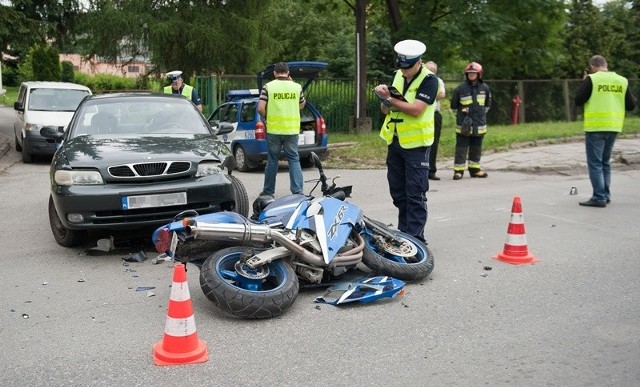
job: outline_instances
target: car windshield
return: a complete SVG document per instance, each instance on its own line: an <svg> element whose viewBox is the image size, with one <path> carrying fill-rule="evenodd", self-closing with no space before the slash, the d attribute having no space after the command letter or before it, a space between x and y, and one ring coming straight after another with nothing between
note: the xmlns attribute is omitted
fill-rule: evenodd
<svg viewBox="0 0 640 387"><path fill-rule="evenodd" d="M157 135L180 134L207 134L211 133L201 113L187 99L158 97L150 95L143 96L130 96L107 98L102 99L98 98L86 101L79 109L75 116L71 136L92 135Z"/></svg>
<svg viewBox="0 0 640 387"><path fill-rule="evenodd" d="M81 100L90 93L85 90L66 89L44 88L36 88L31 90L29 96L28 109L34 111L65 111L72 112L76 110Z"/></svg>

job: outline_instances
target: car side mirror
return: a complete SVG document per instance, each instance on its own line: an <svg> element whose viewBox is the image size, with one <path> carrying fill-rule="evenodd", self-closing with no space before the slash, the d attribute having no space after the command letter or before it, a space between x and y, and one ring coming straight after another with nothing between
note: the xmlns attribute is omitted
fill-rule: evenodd
<svg viewBox="0 0 640 387"><path fill-rule="evenodd" d="M230 133L234 130L234 128L232 124L224 122L222 122L218 124L215 134L218 135L222 135Z"/></svg>
<svg viewBox="0 0 640 387"><path fill-rule="evenodd" d="M24 111L24 107L22 103L20 102L14 102L14 110L23 112Z"/></svg>
<svg viewBox="0 0 640 387"><path fill-rule="evenodd" d="M44 126L40 131L41 136L45 138L56 140L60 140L63 138L64 134L63 132L60 132L56 126Z"/></svg>

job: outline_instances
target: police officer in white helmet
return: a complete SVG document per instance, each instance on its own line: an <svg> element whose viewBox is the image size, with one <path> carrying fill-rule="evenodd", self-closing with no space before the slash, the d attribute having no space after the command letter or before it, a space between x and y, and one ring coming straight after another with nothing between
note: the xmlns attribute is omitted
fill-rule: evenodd
<svg viewBox="0 0 640 387"><path fill-rule="evenodd" d="M434 139L434 117L436 98L438 91L438 79L432 72L422 65L422 56L426 50L425 44L416 40L404 40L395 44L397 70L390 85L381 84L374 89L381 102L380 107L385 119L379 135L387 142L388 150L386 162L388 170L387 175L391 197L399 212L398 221L398 229L425 242L424 231L427 220L427 202L426 193L429 188L429 151Z"/></svg>

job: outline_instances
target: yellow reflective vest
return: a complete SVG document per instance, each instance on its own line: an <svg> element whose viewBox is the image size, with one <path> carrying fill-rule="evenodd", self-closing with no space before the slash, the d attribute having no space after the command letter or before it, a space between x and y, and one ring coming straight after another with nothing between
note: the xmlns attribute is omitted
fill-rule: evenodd
<svg viewBox="0 0 640 387"><path fill-rule="evenodd" d="M276 79L266 84L268 95L266 125L267 132L271 134L288 135L296 135L300 133L300 99L302 91L301 85L293 81Z"/></svg>
<svg viewBox="0 0 640 387"><path fill-rule="evenodd" d="M628 80L614 72L604 71L599 71L590 75L592 83L592 91L590 97L584 106L584 128L585 132L607 131L618 132L622 131L625 115L625 97L628 85Z"/></svg>
<svg viewBox="0 0 640 387"><path fill-rule="evenodd" d="M380 135L389 145L391 143L395 134L398 138L399 143L402 148L409 149L432 145L434 140L434 122L435 104L430 104L419 116L414 117L399 111L392 111L386 116L381 129ZM418 89L424 79L434 73L423 67L418 75L411 82L408 90L404 93L404 79L400 70L396 72L392 85L401 92L409 103L414 103Z"/></svg>
<svg viewBox="0 0 640 387"><path fill-rule="evenodd" d="M192 100L192 95L193 87L185 84L181 93L182 96L190 100ZM167 94L173 94L173 90L171 86L170 85L165 87L164 88L164 93Z"/></svg>

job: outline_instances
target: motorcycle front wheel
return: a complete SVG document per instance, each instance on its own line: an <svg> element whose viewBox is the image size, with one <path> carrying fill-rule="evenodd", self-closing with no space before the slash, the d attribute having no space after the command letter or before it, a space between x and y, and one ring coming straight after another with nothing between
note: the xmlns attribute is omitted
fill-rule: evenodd
<svg viewBox="0 0 640 387"><path fill-rule="evenodd" d="M363 257L363 263L369 268L377 274L386 275L402 280L411 281L415 281L427 277L432 271L434 267L434 259L432 253L423 242L405 233L398 231L389 229L383 226L387 232L392 233L396 238L396 242L373 229L368 229L362 235L365 241L365 245Z"/></svg>
<svg viewBox="0 0 640 387"><path fill-rule="evenodd" d="M244 246L234 246L217 251L206 260L201 268L200 277L200 285L206 297L222 310L234 316L250 319L262 319L271 318L282 314L296 299L299 289L298 279L293 269L284 260L278 259L257 269L252 269L241 260L247 256L252 256L258 251L253 248Z"/></svg>

